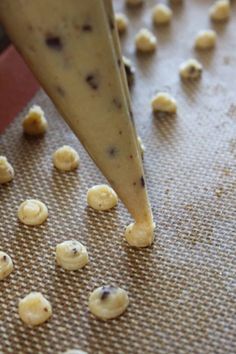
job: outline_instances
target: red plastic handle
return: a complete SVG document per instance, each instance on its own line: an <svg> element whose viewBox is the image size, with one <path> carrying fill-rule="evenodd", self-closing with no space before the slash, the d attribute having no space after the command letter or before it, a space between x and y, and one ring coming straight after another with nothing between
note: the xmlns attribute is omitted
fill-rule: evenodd
<svg viewBox="0 0 236 354"><path fill-rule="evenodd" d="M13 46L9 46L4 52L0 54L0 132L2 132L5 128L14 118L21 110L33 96L39 88L39 84L38 83L22 59Z"/></svg>

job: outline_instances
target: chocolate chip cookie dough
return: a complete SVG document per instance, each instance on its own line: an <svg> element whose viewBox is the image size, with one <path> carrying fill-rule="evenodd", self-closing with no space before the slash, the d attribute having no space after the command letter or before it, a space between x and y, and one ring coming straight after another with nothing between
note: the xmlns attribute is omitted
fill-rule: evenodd
<svg viewBox="0 0 236 354"><path fill-rule="evenodd" d="M103 211L108 210L112 208L117 205L118 201L118 199L117 195L113 189L107 185L103 184L101 185L97 185L90 188L87 193L87 201L88 205L92 207L94 209Z"/></svg>
<svg viewBox="0 0 236 354"><path fill-rule="evenodd" d="M13 270L13 263L11 257L6 253L2 251L0 251L0 281L6 278Z"/></svg>
<svg viewBox="0 0 236 354"><path fill-rule="evenodd" d="M37 105L33 105L30 109L28 113L23 120L22 124L24 133L34 136L41 135L45 133L48 127L48 124L43 111L41 107Z"/></svg>
<svg viewBox="0 0 236 354"><path fill-rule="evenodd" d="M89 298L89 308L92 314L99 318L103 320L107 320L115 318L121 315L126 309L128 307L129 301L128 295L126 291L118 287L107 285L98 288L94 290L91 294Z"/></svg>
<svg viewBox="0 0 236 354"><path fill-rule="evenodd" d="M68 172L68 171L72 171L78 167L80 161L79 156L75 149L67 145L64 145L56 150L53 154L53 163L56 168L61 171Z"/></svg>
<svg viewBox="0 0 236 354"><path fill-rule="evenodd" d="M18 209L18 217L20 221L24 224L34 226L42 224L47 218L48 216L48 210L45 204L42 202L38 200L34 199L29 199L20 204L20 205Z"/></svg>
<svg viewBox="0 0 236 354"><path fill-rule="evenodd" d="M14 170L11 164L10 164L5 156L0 156L0 184L4 184L11 181L14 177Z"/></svg>
<svg viewBox="0 0 236 354"><path fill-rule="evenodd" d="M89 260L87 251L86 247L79 242L80 241L72 240L68 240L61 243L56 246L56 258L58 265L67 270L77 270L84 267L88 262Z"/></svg>
<svg viewBox="0 0 236 354"><path fill-rule="evenodd" d="M26 324L32 326L36 326L41 324L48 320L51 317L52 313L52 307L49 301L39 292L32 292L19 301L18 309L19 315L22 321Z"/></svg>
<svg viewBox="0 0 236 354"><path fill-rule="evenodd" d="M146 188L143 168L133 121L133 115L122 78L123 64L118 45L115 41L116 35L115 19L111 11L111 1L96 1L92 0L80 1L69 0L65 1L48 0L28 1L26 6L22 6L22 0L5 0L0 2L0 19L12 40L21 53L65 120L77 136L119 197L137 222L143 222L152 223L152 214ZM148 31L144 30L137 36L137 45L140 50L149 51L156 49L156 37ZM136 0L133 4L141 2Z"/></svg>

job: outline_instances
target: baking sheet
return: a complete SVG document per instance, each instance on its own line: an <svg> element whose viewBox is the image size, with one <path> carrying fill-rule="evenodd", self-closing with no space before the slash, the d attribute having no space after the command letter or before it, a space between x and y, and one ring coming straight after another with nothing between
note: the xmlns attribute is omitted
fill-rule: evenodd
<svg viewBox="0 0 236 354"><path fill-rule="evenodd" d="M124 53L131 58L136 67L136 77L132 95L137 127L146 147L144 163L155 220L157 224L155 244L150 248L139 250L129 248L123 238L124 228L131 220L125 208L120 204L115 210L104 213L94 211L86 206L86 192L89 187L105 181L72 133L62 120L45 94L40 91L0 138L0 154L6 155L15 168L16 176L12 183L0 187L0 247L13 258L15 270L0 286L0 349L5 353L60 353L68 349L79 348L90 353L236 353L236 271L236 125L235 76L236 54L234 49L236 37L235 2L231 3L234 11L229 23L212 26L207 18L207 11L212 1L204 0L185 1L183 6L175 7L173 22L170 27L154 29L150 20L150 9L156 1L149 0L144 7L137 9L126 9L121 1L115 1L116 8L126 13L130 20L128 32L122 39ZM130 296L130 305L123 317L107 322L101 322L88 313L87 303L89 294L95 287L107 283L118 285L127 290ZM52 302L53 316L47 323L34 329L26 327L19 319L17 312L18 300L32 290L40 291ZM57 243L70 238L78 239L87 246L91 262L81 271L67 272L55 265L55 247ZM22 225L17 221L16 212L18 206L25 198L37 198L46 203L49 209L49 218L42 226L33 228ZM27 138L22 135L21 124L22 118L33 103L37 103L44 109L49 122L48 133L42 138ZM80 151L81 165L78 171L62 175L52 167L51 156L55 149L63 144L68 144ZM150 100L154 93L163 90L170 92L178 100L178 113L176 117L153 117L150 106ZM160 44L154 55L135 55L133 41L135 33L143 26L154 30ZM178 67L182 61L193 56L198 58L204 66L203 78L197 83L181 83L178 76ZM196 54L192 48L193 39L197 31L210 26L215 28L219 37L216 49L211 52Z"/></svg>

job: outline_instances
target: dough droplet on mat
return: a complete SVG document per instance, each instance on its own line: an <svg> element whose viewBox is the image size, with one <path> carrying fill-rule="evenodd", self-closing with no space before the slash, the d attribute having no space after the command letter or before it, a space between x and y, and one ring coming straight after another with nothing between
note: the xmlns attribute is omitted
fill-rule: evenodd
<svg viewBox="0 0 236 354"><path fill-rule="evenodd" d="M125 237L130 246L137 247L145 247L149 246L153 243L154 237L154 235L155 223L150 224L130 223L132 224L128 225L125 231Z"/></svg>
<svg viewBox="0 0 236 354"><path fill-rule="evenodd" d="M20 221L24 224L32 226L40 225L41 224L47 219L48 215L48 210L45 204L42 202L38 200L34 199L29 199L20 204L20 205L18 209L18 217Z"/></svg>
<svg viewBox="0 0 236 354"><path fill-rule="evenodd" d="M170 114L176 113L177 109L177 103L175 99L169 94L164 92L160 92L153 98L151 102L152 108L154 112L159 112L172 113Z"/></svg>
<svg viewBox="0 0 236 354"><path fill-rule="evenodd" d="M172 18L172 11L167 5L163 4L158 4L153 8L152 13L152 15L153 23L157 25L164 25L169 24Z"/></svg>
<svg viewBox="0 0 236 354"><path fill-rule="evenodd" d="M137 33L135 39L135 43L137 51L147 53L152 52L156 49L157 45L157 40L154 34L147 29L145 28L143 28Z"/></svg>
<svg viewBox="0 0 236 354"><path fill-rule="evenodd" d="M117 29L119 33L120 34L121 34L127 30L128 23L128 19L127 18L124 14L120 13L116 13L115 16L115 18Z"/></svg>
<svg viewBox="0 0 236 354"><path fill-rule="evenodd" d="M71 171L75 169L79 166L80 159L78 153L71 147L67 145L64 145L56 150L53 154L53 163L54 165L58 170L66 172L67 171Z"/></svg>
<svg viewBox="0 0 236 354"><path fill-rule="evenodd" d="M41 324L48 320L51 317L52 313L52 308L50 302L39 292L32 292L19 301L18 309L19 315L22 321L28 325L32 326L36 326Z"/></svg>
<svg viewBox="0 0 236 354"><path fill-rule="evenodd" d="M224 21L228 20L231 11L230 2L229 0L218 0L211 6L209 10L209 14L210 18L214 21Z"/></svg>
<svg viewBox="0 0 236 354"><path fill-rule="evenodd" d="M84 267L88 262L89 261L86 247L79 242L75 240L69 240L61 243L56 246L56 258L58 265L67 270L76 270Z"/></svg>
<svg viewBox="0 0 236 354"><path fill-rule="evenodd" d="M48 127L48 125L44 112L41 108L41 107L37 105L33 105L30 109L28 113L23 120L22 124L24 133L34 136L40 135L45 133Z"/></svg>
<svg viewBox="0 0 236 354"><path fill-rule="evenodd" d="M0 251L0 280L2 280L6 278L13 270L14 266L11 258L7 253Z"/></svg>
<svg viewBox="0 0 236 354"><path fill-rule="evenodd" d="M216 44L217 36L215 31L211 30L202 30L200 31L199 31L195 39L195 48L197 49L204 50L214 48Z"/></svg>
<svg viewBox="0 0 236 354"><path fill-rule="evenodd" d="M200 78L202 73L202 66L200 62L195 59L189 59L181 64L179 70L180 77L184 80L196 80Z"/></svg>
<svg viewBox="0 0 236 354"><path fill-rule="evenodd" d="M104 184L105 185L97 185L90 188L89 189L87 193L87 202L89 206L96 210L105 211L110 209L116 206L118 202L118 197L114 190L109 186Z"/></svg>
<svg viewBox="0 0 236 354"><path fill-rule="evenodd" d="M128 307L129 301L128 295L126 291L118 287L114 287L109 285L107 285L95 289L90 295L89 300L89 308L92 314L99 318L103 320L108 320L120 316L126 309Z"/></svg>
<svg viewBox="0 0 236 354"><path fill-rule="evenodd" d="M5 156L0 156L0 184L4 184L11 181L14 177L14 170L11 164L10 164Z"/></svg>

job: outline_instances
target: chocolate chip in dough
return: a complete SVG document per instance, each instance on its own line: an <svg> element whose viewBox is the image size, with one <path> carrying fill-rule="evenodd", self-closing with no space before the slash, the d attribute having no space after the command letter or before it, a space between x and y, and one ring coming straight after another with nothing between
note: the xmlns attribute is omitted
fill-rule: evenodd
<svg viewBox="0 0 236 354"><path fill-rule="evenodd" d="M85 24L82 26L82 30L85 32L91 32L92 30L92 26L89 24Z"/></svg>
<svg viewBox="0 0 236 354"><path fill-rule="evenodd" d="M61 86L57 86L56 89L57 91L62 97L65 96L65 91Z"/></svg>
<svg viewBox="0 0 236 354"><path fill-rule="evenodd" d="M62 48L62 44L61 40L59 36L48 36L45 40L46 43L48 47L57 51L60 51Z"/></svg>
<svg viewBox="0 0 236 354"><path fill-rule="evenodd" d="M143 175L140 179L141 185L143 187L145 187L145 181Z"/></svg>
<svg viewBox="0 0 236 354"><path fill-rule="evenodd" d="M93 74L88 74L86 77L86 81L93 90L97 90L99 85L98 83L98 79L97 75Z"/></svg>
<svg viewBox="0 0 236 354"><path fill-rule="evenodd" d="M117 155L118 151L118 149L116 147L112 146L108 149L108 154L113 158Z"/></svg>
<svg viewBox="0 0 236 354"><path fill-rule="evenodd" d="M113 20L110 18L109 19L109 25L111 30L115 30L113 29L115 28Z"/></svg>
<svg viewBox="0 0 236 354"><path fill-rule="evenodd" d="M112 103L113 101L113 104L117 107L115 108L121 109L122 108L122 104L118 98L113 98Z"/></svg>

